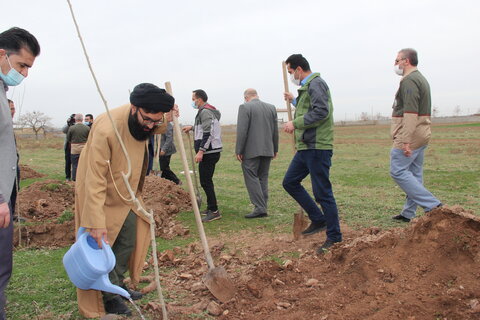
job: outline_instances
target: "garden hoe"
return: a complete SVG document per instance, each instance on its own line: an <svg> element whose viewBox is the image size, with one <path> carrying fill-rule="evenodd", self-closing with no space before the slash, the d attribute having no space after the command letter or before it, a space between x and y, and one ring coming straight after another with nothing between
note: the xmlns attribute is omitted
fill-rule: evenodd
<svg viewBox="0 0 480 320"><path fill-rule="evenodd" d="M189 131L185 134L187 134L188 145L190 152L190 156L192 168L193 172L195 189L196 199L199 208L201 207L202 203L202 198L199 189L198 177L196 173L196 164L195 164L193 151L191 143L190 135L190 131Z"/></svg>
<svg viewBox="0 0 480 320"><path fill-rule="evenodd" d="M300 238L301 232L305 229L308 224L301 206L299 206L299 210L294 215L293 231L294 239L297 240ZM286 64L283 60L282 64L282 68L284 84L284 88L285 92L289 92L287 76L287 71ZM286 102L288 121L292 121L292 112L290 103L287 99ZM295 134L292 134L292 143L294 155L296 151L295 144Z"/></svg>
<svg viewBox="0 0 480 320"><path fill-rule="evenodd" d="M236 290L223 267L215 267L210 251L203 226L199 209L196 200L192 182L191 175L185 174L186 177L195 218L205 255L206 260L209 269L202 279L204 283L211 293L219 300L224 303L230 300L234 295ZM179 148L185 172L189 172L189 169L184 146L180 127L177 116L173 115L175 136L179 144ZM172 91L170 82L165 82L165 88L170 95Z"/></svg>

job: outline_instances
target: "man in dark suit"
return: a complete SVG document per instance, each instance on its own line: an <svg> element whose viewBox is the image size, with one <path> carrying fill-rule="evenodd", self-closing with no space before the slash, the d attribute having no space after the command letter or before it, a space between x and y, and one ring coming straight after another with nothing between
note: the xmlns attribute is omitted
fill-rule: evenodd
<svg viewBox="0 0 480 320"><path fill-rule="evenodd" d="M260 100L255 89L247 89L244 93L245 103L239 106L237 125L236 151L236 157L241 163L245 182L249 195L251 201L254 206L254 211L244 216L246 218L258 218L267 216L268 188L268 178L270 163L272 159L276 157L278 150L278 131L277 114L275 106L264 102Z"/></svg>

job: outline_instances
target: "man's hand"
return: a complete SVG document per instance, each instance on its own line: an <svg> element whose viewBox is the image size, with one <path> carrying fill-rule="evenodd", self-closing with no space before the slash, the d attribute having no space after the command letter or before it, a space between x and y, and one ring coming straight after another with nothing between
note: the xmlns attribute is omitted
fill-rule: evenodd
<svg viewBox="0 0 480 320"><path fill-rule="evenodd" d="M174 104L174 106L170 112L174 114L173 115L177 117L177 119L180 115L179 114L179 109L177 104ZM170 121L172 120L168 120L166 121Z"/></svg>
<svg viewBox="0 0 480 320"><path fill-rule="evenodd" d="M88 230L90 234L96 241L100 249L101 247L102 249L102 237L107 244L109 244L107 236L107 229L97 228L93 228Z"/></svg>
<svg viewBox="0 0 480 320"><path fill-rule="evenodd" d="M276 159L278 154L279 153L275 152L273 158L271 159Z"/></svg>
<svg viewBox="0 0 480 320"><path fill-rule="evenodd" d="M243 155L241 154L236 154L236 157L239 162L242 162L243 160Z"/></svg>
<svg viewBox="0 0 480 320"><path fill-rule="evenodd" d="M290 103L294 100L294 98L293 94L289 92L285 92L284 95L284 99Z"/></svg>
<svg viewBox="0 0 480 320"><path fill-rule="evenodd" d="M186 125L188 126L184 126L182 129L183 132L186 133L188 133L191 129L192 131L192 127L194 126Z"/></svg>
<svg viewBox="0 0 480 320"><path fill-rule="evenodd" d="M202 161L203 160L203 156L204 152L201 150L199 150L195 157L195 162L198 163Z"/></svg>
<svg viewBox="0 0 480 320"><path fill-rule="evenodd" d="M410 144L408 143L404 143L403 146L402 151L403 149L404 154L406 157L410 157L412 154L412 152L410 148Z"/></svg>
<svg viewBox="0 0 480 320"><path fill-rule="evenodd" d="M165 151L160 151L159 155L162 156L166 155L165 154Z"/></svg>
<svg viewBox="0 0 480 320"><path fill-rule="evenodd" d="M3 202L5 203L0 204L0 228L6 228L9 226L10 222L10 210L7 202Z"/></svg>
<svg viewBox="0 0 480 320"><path fill-rule="evenodd" d="M293 133L295 129L292 121L288 121L287 124L286 122L283 128L285 132L289 133Z"/></svg>

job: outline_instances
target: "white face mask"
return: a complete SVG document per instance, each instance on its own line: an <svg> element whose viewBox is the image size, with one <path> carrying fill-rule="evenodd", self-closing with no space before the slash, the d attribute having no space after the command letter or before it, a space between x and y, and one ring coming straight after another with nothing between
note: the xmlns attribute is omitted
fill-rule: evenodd
<svg viewBox="0 0 480 320"><path fill-rule="evenodd" d="M295 79L295 75L294 77L295 72L294 70L294 72L290 74L290 79L293 84L297 86L300 86L300 79Z"/></svg>
<svg viewBox="0 0 480 320"><path fill-rule="evenodd" d="M399 64L395 64L397 65L394 65L394 71L397 75L402 76L403 76L403 72L404 70L400 68Z"/></svg>

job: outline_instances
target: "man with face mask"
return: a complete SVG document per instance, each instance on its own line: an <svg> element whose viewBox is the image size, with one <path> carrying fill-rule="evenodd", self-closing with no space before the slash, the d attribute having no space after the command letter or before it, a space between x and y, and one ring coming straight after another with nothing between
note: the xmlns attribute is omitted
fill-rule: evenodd
<svg viewBox="0 0 480 320"><path fill-rule="evenodd" d="M290 92L283 94L286 100L293 103L296 107L293 121L287 122L284 127L284 131L290 134L294 133L297 152L292 160L283 180L283 187L300 205L305 211L311 221L310 226L301 233L307 236L326 229L327 239L317 250L317 254L322 254L337 242L342 241L337 207L329 177L329 173L333 151L333 105L329 89L325 81L321 78L319 73L312 73L308 61L300 54L293 54L286 61L287 69L293 83L300 86L296 100ZM300 182L310 173L314 196L315 200L310 196ZM317 204L321 205L321 211Z"/></svg>
<svg viewBox="0 0 480 320"><path fill-rule="evenodd" d="M12 119L9 106L6 95L9 86L14 86L19 85L24 78L28 76L28 69L32 67L35 59L40 53L40 47L35 37L27 31L23 29L15 27L0 33L0 320L6 319L5 310L6 297L4 292L10 278L12 270L13 228L12 220L13 212L10 199L14 188L17 170L17 157L16 146L14 138Z"/></svg>
<svg viewBox="0 0 480 320"><path fill-rule="evenodd" d="M80 227L85 227L101 247L101 238L111 244L116 258L116 264L109 276L112 283L123 287L130 292L132 299L141 299L141 294L126 288L123 282L125 272L129 269L131 279L137 283L142 270L150 241L149 219L138 212L132 201L126 201L130 196L121 174L127 172L127 162L108 115L104 113L98 116L90 132L88 140L81 153L78 168L75 192L75 213L76 231ZM129 182L134 192L140 200L148 163L147 142L152 134L163 134L167 126L163 116L174 107L174 98L165 91L152 84L143 83L136 86L130 96L130 104L111 110L111 114L131 160L131 174ZM77 295L80 313L87 318L96 318L108 313L129 315L132 313L120 296L108 293L103 293L93 290L88 291L77 289Z"/></svg>
<svg viewBox="0 0 480 320"><path fill-rule="evenodd" d="M421 207L427 212L442 205L440 201L423 186L423 167L424 153L431 135L431 99L429 83L417 69L418 59L417 53L414 49L408 48L399 51L394 65L394 71L402 77L399 88L396 94L393 106L391 132L393 140L393 147L391 151L390 172L391 176L407 195L406 201L400 214L392 217L396 221L408 222L415 217L417 206Z"/></svg>

